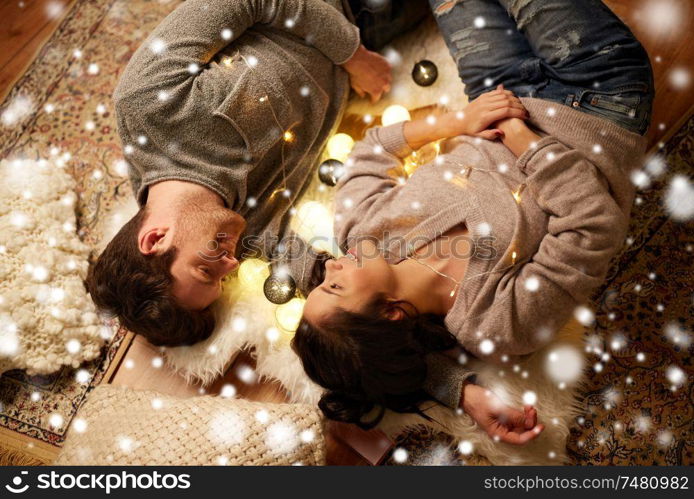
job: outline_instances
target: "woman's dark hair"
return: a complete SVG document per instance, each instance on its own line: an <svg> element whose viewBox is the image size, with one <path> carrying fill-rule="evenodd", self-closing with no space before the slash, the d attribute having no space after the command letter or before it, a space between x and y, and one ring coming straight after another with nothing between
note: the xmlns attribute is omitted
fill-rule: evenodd
<svg viewBox="0 0 694 499"><path fill-rule="evenodd" d="M401 303L390 303L381 295L363 313L338 310L319 325L310 323L303 317L292 340L292 348L298 355L309 378L328 390L319 401L319 407L328 418L339 421L353 423L365 429L372 428L379 423L387 409L402 413L417 413L429 419L418 407L421 402L433 399L423 389L427 373L426 355L432 352L450 349L458 344L456 339L444 326L441 318L434 315L408 314ZM405 312L402 320L389 320L384 312L388 307L399 307ZM365 421L365 416L375 410L376 414Z"/></svg>
<svg viewBox="0 0 694 499"><path fill-rule="evenodd" d="M189 345L205 339L210 336L215 326L215 317L210 307L200 311L192 311L178 305L171 292L173 278L170 269L178 251L175 246L160 255L145 255L139 249L137 235L146 216L146 206L123 226L94 263L90 265L86 282L86 287L98 309L110 315L118 317L121 324L134 333L143 335L151 344L158 346L172 346Z"/></svg>

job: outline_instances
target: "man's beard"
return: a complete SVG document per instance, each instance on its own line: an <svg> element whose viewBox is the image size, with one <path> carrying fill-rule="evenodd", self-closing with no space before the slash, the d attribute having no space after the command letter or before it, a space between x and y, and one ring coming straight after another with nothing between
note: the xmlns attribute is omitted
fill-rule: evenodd
<svg viewBox="0 0 694 499"><path fill-rule="evenodd" d="M194 199L180 200L181 205L176 211L181 214L176 221L178 228L173 242L175 246L183 245L187 242L193 242L199 246L198 250L201 254L210 256L219 255L223 250L220 244L224 245L228 253L232 253L227 242L221 244L220 241L226 237L238 238L239 234L230 232L237 231L239 215L226 208L208 203L201 204Z"/></svg>

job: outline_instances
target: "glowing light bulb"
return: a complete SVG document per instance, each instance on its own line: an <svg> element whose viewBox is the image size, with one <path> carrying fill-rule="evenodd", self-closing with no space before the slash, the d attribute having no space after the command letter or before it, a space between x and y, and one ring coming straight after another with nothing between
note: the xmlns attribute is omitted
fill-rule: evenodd
<svg viewBox="0 0 694 499"><path fill-rule="evenodd" d="M405 107L398 105L391 105L384 110L381 120L383 126L387 126L393 124L404 121L408 121L411 119L409 111Z"/></svg>
<svg viewBox="0 0 694 499"><path fill-rule="evenodd" d="M267 262L257 259L252 258L243 261L239 267L238 272L238 279L243 286L255 289L261 289L265 281L270 274L270 270Z"/></svg>
<svg viewBox="0 0 694 499"><path fill-rule="evenodd" d="M354 145L354 141L352 137L344 133L339 133L331 137L327 144L327 151L330 158L336 159L344 163L347 159Z"/></svg>
<svg viewBox="0 0 694 499"><path fill-rule="evenodd" d="M296 331L302 316L305 300L301 298L294 298L286 303L278 306L275 313L275 317L278 325L285 331L290 332Z"/></svg>
<svg viewBox="0 0 694 499"><path fill-rule="evenodd" d="M517 255L516 251L513 251L512 254L512 263L515 264L516 259Z"/></svg>
<svg viewBox="0 0 694 499"><path fill-rule="evenodd" d="M284 141L289 143L293 142L295 138L295 134L290 130L288 130L284 132L283 137Z"/></svg>
<svg viewBox="0 0 694 499"><path fill-rule="evenodd" d="M333 241L333 229L332 218L328 210L322 203L315 201L308 201L301 204L298 208L294 217L291 222L293 230L299 234L304 240L309 241L311 245L315 250L323 252L331 250L331 245Z"/></svg>

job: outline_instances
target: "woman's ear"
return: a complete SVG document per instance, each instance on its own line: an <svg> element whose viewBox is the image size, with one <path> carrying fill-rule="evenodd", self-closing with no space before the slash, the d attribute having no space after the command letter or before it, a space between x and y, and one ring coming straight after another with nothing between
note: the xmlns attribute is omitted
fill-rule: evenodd
<svg viewBox="0 0 694 499"><path fill-rule="evenodd" d="M402 302L395 300L387 300L384 313L387 319L390 320L397 321L405 319L407 315L405 311L402 307Z"/></svg>

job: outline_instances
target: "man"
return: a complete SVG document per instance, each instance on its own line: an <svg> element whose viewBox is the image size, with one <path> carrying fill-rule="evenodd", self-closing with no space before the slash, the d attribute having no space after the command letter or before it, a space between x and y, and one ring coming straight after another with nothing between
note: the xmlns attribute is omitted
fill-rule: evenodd
<svg viewBox="0 0 694 499"><path fill-rule="evenodd" d="M97 307L118 316L124 326L156 345L186 345L208 338L216 323L210 306L221 294L221 279L238 266L240 235L255 236L254 246L271 259L287 224L286 215L315 172L315 166L324 145L338 123L351 86L362 95L368 93L375 102L390 86L390 67L385 59L360 45L358 28L349 22L339 0L188 0L166 17L131 58L114 93L118 132L122 139L134 193L140 210L118 233L90 269L86 285Z"/></svg>

